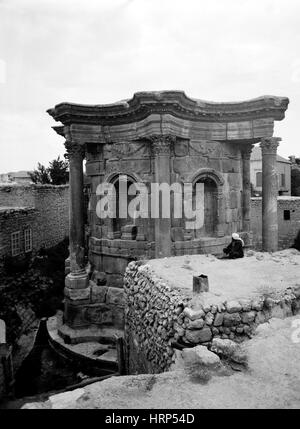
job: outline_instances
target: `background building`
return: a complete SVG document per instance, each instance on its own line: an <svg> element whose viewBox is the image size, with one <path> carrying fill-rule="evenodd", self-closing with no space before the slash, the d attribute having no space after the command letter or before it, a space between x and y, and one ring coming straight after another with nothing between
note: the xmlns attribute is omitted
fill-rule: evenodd
<svg viewBox="0 0 300 429"><path fill-rule="evenodd" d="M6 256L13 257L21 257L27 254L34 254L42 247L48 248L57 244L69 235L69 189L68 185L62 185L58 186L50 185L40 185L2 184L0 187L0 267Z"/></svg>
<svg viewBox="0 0 300 429"><path fill-rule="evenodd" d="M278 195L291 195L291 162L277 154L276 168L278 184ZM260 196L262 192L262 155L260 146L255 146L252 151L250 161L250 178L254 193Z"/></svg>

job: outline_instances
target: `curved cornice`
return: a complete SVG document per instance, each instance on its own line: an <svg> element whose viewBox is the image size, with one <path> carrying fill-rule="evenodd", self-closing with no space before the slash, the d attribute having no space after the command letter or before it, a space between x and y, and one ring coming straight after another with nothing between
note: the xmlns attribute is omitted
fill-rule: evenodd
<svg viewBox="0 0 300 429"><path fill-rule="evenodd" d="M264 118L271 118L275 120L282 120L289 103L289 99L285 97L268 96L264 96L245 101L237 102L213 102L190 98L182 91L152 91L150 92L139 92L134 94L133 98L115 103L102 105L89 105L69 103L63 102L46 111L56 120L68 125L74 123L103 125L124 124L138 121L143 119L152 114L170 114L179 118L203 122L216 122L239 121Z"/></svg>

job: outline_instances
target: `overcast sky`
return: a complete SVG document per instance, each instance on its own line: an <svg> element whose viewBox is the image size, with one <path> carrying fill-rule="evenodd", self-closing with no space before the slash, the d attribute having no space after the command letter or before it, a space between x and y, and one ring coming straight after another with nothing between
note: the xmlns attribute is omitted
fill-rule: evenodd
<svg viewBox="0 0 300 429"><path fill-rule="evenodd" d="M46 164L63 152L63 140L51 128L55 123L45 110L63 101L82 103L108 103L131 97L136 91L174 89L183 90L190 97L216 101L238 101L268 94L290 97L290 104L283 122L276 122L274 135L282 137L279 154L286 157L291 154L300 155L298 139L300 111L300 0L94 0L0 0L0 173L11 171L35 168L38 161Z"/></svg>

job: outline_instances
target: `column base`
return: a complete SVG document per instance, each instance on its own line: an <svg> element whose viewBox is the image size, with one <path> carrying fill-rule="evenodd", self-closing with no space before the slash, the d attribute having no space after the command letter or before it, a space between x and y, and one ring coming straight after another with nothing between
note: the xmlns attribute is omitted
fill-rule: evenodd
<svg viewBox="0 0 300 429"><path fill-rule="evenodd" d="M89 280L88 275L85 271L81 274L76 274L70 273L66 276L65 280L65 284L66 288L73 289L83 289L88 287L89 285Z"/></svg>

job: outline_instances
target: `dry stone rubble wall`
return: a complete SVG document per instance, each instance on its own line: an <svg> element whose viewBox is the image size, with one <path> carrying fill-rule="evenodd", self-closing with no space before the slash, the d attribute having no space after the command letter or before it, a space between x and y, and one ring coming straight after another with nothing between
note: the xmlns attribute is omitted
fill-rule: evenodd
<svg viewBox="0 0 300 429"><path fill-rule="evenodd" d="M203 345L210 347L214 338L228 339L240 342L251 336L257 325L264 323L272 317L283 318L298 313L300 309L300 285L289 288L282 292L271 296L267 294L250 299L242 299L223 302L217 305L203 305L194 303L191 292L174 288L155 275L149 265L138 262L132 262L128 265L124 278L125 308L125 339L128 352L127 365L129 373L156 373L168 370L175 360L175 352L174 343L179 343L188 347Z"/></svg>

